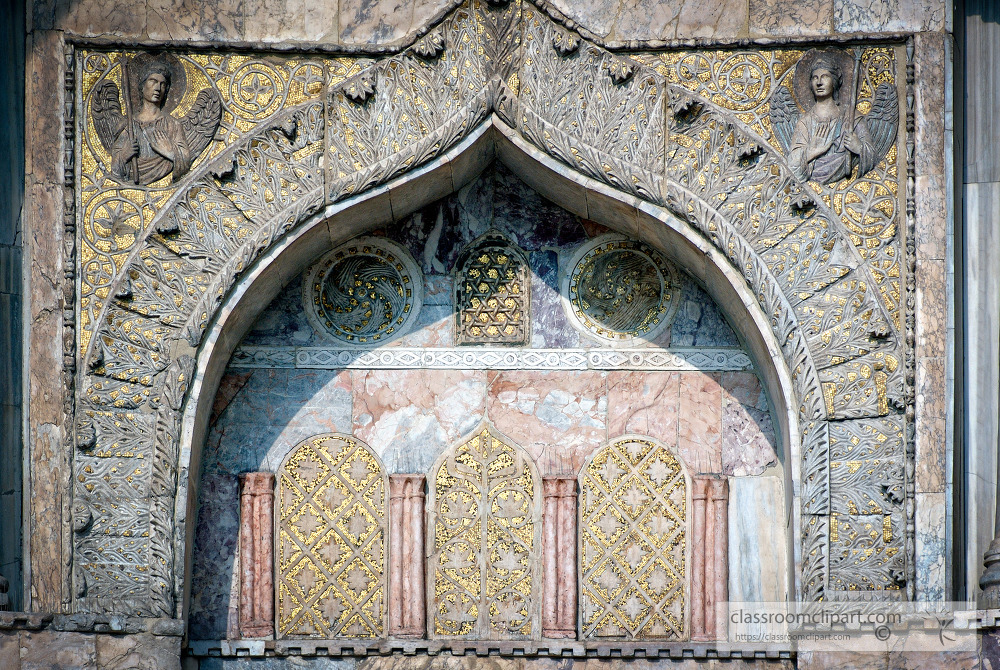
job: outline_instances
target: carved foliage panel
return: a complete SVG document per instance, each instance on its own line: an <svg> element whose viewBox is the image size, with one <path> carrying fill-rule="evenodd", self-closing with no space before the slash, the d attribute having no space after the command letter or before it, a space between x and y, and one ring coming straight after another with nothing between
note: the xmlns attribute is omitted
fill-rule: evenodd
<svg viewBox="0 0 1000 670"><path fill-rule="evenodd" d="M321 637L376 638L385 636L387 541L387 476L377 456L362 442L350 436L331 434L311 438L294 448L279 471L276 497L277 633L280 637Z"/></svg>
<svg viewBox="0 0 1000 670"><path fill-rule="evenodd" d="M482 639L531 639L540 636L540 549L541 515L540 479L530 457L520 448L504 438L490 424L483 424L474 434L446 452L433 469L428 502L428 527L432 535L428 544L428 607L430 635L434 637Z"/></svg>
<svg viewBox="0 0 1000 670"><path fill-rule="evenodd" d="M579 538L581 610L579 624L581 638L604 637L631 639L685 639L687 635L687 531L688 485L683 466L671 451L649 438L625 435L603 447L586 463L580 473Z"/></svg>
<svg viewBox="0 0 1000 670"><path fill-rule="evenodd" d="M457 259L455 274L456 336L457 344L526 344L530 337L530 271L525 253L500 235L487 235L469 245Z"/></svg>

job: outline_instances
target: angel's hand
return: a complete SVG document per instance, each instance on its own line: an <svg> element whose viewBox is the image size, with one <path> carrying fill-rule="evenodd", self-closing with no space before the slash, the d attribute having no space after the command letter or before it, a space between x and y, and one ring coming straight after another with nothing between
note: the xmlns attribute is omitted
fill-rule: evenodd
<svg viewBox="0 0 1000 670"><path fill-rule="evenodd" d="M123 146L121 159L125 162L128 162L140 154L140 147L138 139L134 138L131 144L126 144Z"/></svg>
<svg viewBox="0 0 1000 670"><path fill-rule="evenodd" d="M863 146L861 141L857 134L852 131L848 131L844 136L844 145L848 150L859 156L863 149Z"/></svg>
<svg viewBox="0 0 1000 670"><path fill-rule="evenodd" d="M175 160L175 148L174 144L163 130L159 128L149 128L146 132L153 149L164 157L171 161Z"/></svg>
<svg viewBox="0 0 1000 670"><path fill-rule="evenodd" d="M822 124L818 129L814 139L810 144L810 149L808 153L808 160L812 161L827 153L832 146L837 136L837 124L829 123L831 124Z"/></svg>

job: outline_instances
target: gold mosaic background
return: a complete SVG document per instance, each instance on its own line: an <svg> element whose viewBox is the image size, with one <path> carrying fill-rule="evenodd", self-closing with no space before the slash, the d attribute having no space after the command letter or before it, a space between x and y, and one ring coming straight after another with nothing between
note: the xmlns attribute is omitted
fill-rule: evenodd
<svg viewBox="0 0 1000 670"><path fill-rule="evenodd" d="M665 638L685 639L686 578L686 532L687 482L678 459L664 447L648 439L620 438L598 451L580 473L579 519L581 608L579 624L581 638L606 637L633 639Z"/></svg>
<svg viewBox="0 0 1000 670"><path fill-rule="evenodd" d="M111 157L99 141L90 110L92 94L103 81L112 81L121 88L121 58L134 56L137 52L80 50L79 87L83 114L79 115L79 178L77 190L77 207L81 246L79 252L80 282L80 323L78 328L80 351L85 351L89 343L94 322L108 298L111 282L122 269L139 236L178 188L168 176L146 187L120 183L111 173ZM218 155L281 110L319 97L326 88L359 71L361 67L356 58L326 58L283 56L256 57L238 54L211 53L175 54L185 73L185 90L172 115L179 119L190 109L200 91L213 86L221 96L223 107L222 121L214 139L192 165L192 172L200 164Z"/></svg>
<svg viewBox="0 0 1000 670"><path fill-rule="evenodd" d="M376 638L385 636L387 539L386 476L377 457L363 442L347 436L328 435L311 438L293 449L278 474L277 496L277 632L279 637L317 637Z"/></svg>
<svg viewBox="0 0 1000 670"><path fill-rule="evenodd" d="M507 442L489 425L484 425L470 438L449 450L433 475L431 509L432 554L428 564L430 592L430 635L440 637L465 637L475 639L530 639L538 636L540 560L540 509L538 476L528 456L519 448Z"/></svg>
<svg viewBox="0 0 1000 670"><path fill-rule="evenodd" d="M633 58L653 68L671 84L677 84L736 114L739 119L764 138L780 153L784 152L777 137L772 132L770 118L770 99L777 87L785 86L795 95L793 80L796 62L807 52L799 48L751 51L666 52L654 54L636 54ZM901 269L898 248L892 244L898 236L900 177L896 145L868 175L858 175L856 167L851 178L826 186L813 181L808 184L836 214L846 228L850 239L871 270L882 300L898 330L900 326L901 289L900 284ZM896 84L896 66L893 47L877 46L848 50L858 62L859 75L857 110L859 117L870 112L875 88L882 83ZM688 143L688 138L671 136L670 141ZM900 118L899 130L901 136L906 124ZM756 190L764 189L764 184L756 184ZM756 223L761 225L758 213Z"/></svg>

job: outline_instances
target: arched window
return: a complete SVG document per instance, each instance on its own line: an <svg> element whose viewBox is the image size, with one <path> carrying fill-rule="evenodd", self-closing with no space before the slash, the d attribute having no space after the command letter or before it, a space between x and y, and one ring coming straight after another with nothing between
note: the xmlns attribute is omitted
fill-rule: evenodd
<svg viewBox="0 0 1000 670"><path fill-rule="evenodd" d="M284 460L278 472L276 529L277 545L277 637L368 638L384 637L387 551L386 512L387 477L379 459L366 444L348 435L328 434L309 438L295 447Z"/></svg>
<svg viewBox="0 0 1000 670"><path fill-rule="evenodd" d="M516 345L529 343L531 337L529 309L530 274L527 260L523 251L499 233L487 233L466 246L456 261L455 278L456 344L495 344Z"/></svg>
<svg viewBox="0 0 1000 670"><path fill-rule="evenodd" d="M540 478L529 455L486 423L441 456L432 468L428 502L431 557L428 564L428 608L429 632L432 637L483 639L528 639L540 637L540 617L539 596L541 581L540 556L541 510Z"/></svg>
<svg viewBox="0 0 1000 670"><path fill-rule="evenodd" d="M648 437L624 436L611 441L590 457L580 471L579 536L581 610L579 624L581 638L606 637L632 639L687 639L687 569L689 550L687 538L688 478L680 459L663 445Z"/></svg>

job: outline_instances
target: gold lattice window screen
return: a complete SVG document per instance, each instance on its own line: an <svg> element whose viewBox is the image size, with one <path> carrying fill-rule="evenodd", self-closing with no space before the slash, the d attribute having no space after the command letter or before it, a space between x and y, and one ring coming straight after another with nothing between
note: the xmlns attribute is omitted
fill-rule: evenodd
<svg viewBox="0 0 1000 670"><path fill-rule="evenodd" d="M297 445L286 458L278 473L276 526L277 574L276 587L278 637L375 638L384 637L387 551L386 499L387 477L381 463L372 450L361 441L346 435L328 434L310 438Z"/></svg>
<svg viewBox="0 0 1000 670"><path fill-rule="evenodd" d="M541 511L540 482L536 469L529 456L488 424L484 424L468 438L446 452L434 466L428 503L432 554L428 563L429 626L432 636L477 639L530 639L540 637L540 551Z"/></svg>
<svg viewBox="0 0 1000 670"><path fill-rule="evenodd" d="M524 252L501 235L489 233L469 244L456 261L455 291L456 295L456 344L526 344L530 338L529 312L530 296L530 272Z"/></svg>
<svg viewBox="0 0 1000 670"><path fill-rule="evenodd" d="M681 461L669 450L649 437L626 436L612 441L593 455L580 472L579 543L581 609L579 623L581 638L605 637L631 639L686 639L686 628L688 483Z"/></svg>

